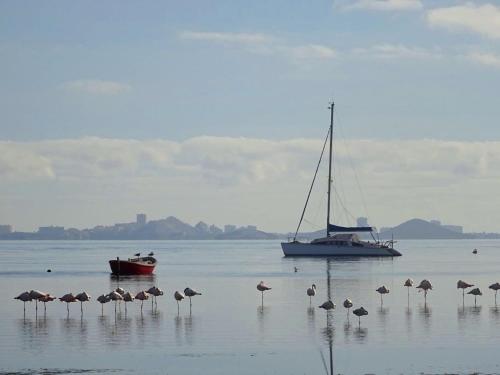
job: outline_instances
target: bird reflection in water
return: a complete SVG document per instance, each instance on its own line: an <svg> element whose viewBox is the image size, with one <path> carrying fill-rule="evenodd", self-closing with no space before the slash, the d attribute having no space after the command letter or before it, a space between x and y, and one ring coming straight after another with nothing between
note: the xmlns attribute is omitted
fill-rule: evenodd
<svg viewBox="0 0 500 375"><path fill-rule="evenodd" d="M476 318L480 316L481 314L482 306L466 306L462 305L457 308L457 316L459 320L463 320L469 318L467 317L472 317Z"/></svg>
<svg viewBox="0 0 500 375"><path fill-rule="evenodd" d="M266 331L265 325L266 319L266 315L269 314L271 308L268 306L258 306L257 309L257 317L259 326L259 330L262 335L265 335Z"/></svg>
<svg viewBox="0 0 500 375"><path fill-rule="evenodd" d="M182 345L182 334L181 336L182 330L182 323L183 319L181 316L177 315L174 319L174 332L175 338L177 345Z"/></svg>
<svg viewBox="0 0 500 375"><path fill-rule="evenodd" d="M309 330L310 334L314 335L315 331L315 308L313 307L308 307L307 310L307 315Z"/></svg>
<svg viewBox="0 0 500 375"><path fill-rule="evenodd" d="M423 326L428 333L430 330L430 326L432 313L432 309L430 305L426 303L422 304L424 305L419 305L418 310L418 315L422 322L423 322Z"/></svg>
<svg viewBox="0 0 500 375"><path fill-rule="evenodd" d="M384 334L386 333L387 325L387 320L389 312L389 308L387 307L380 306L377 310L377 314L379 322L379 327L380 325L381 330Z"/></svg>
<svg viewBox="0 0 500 375"><path fill-rule="evenodd" d="M490 315L493 319L498 320L500 319L500 309L497 305L490 307L490 311L489 309Z"/></svg>
<svg viewBox="0 0 500 375"><path fill-rule="evenodd" d="M18 323L21 329L20 331L22 334L22 339L25 340L27 345L34 349L39 349L41 343L46 345L48 337L51 331L50 326L51 325L50 320L44 319L30 319L22 318L18 319Z"/></svg>
<svg viewBox="0 0 500 375"><path fill-rule="evenodd" d="M408 307L405 308L405 316L407 332L409 335L412 331L412 315L413 313L412 308L408 306Z"/></svg>
<svg viewBox="0 0 500 375"><path fill-rule="evenodd" d="M187 343L191 345L194 343L194 334L193 336L194 328L194 324L195 318L190 314L190 315L185 317L184 320L185 338Z"/></svg>

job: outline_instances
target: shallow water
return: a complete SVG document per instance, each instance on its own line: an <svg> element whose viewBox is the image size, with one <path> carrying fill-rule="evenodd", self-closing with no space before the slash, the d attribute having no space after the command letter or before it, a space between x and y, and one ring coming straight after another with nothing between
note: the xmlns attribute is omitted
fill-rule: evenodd
<svg viewBox="0 0 500 375"><path fill-rule="evenodd" d="M89 242L0 242L0 285L4 296L0 311L0 373L35 374L98 373L179 374L315 374L334 373L351 374L382 373L387 374L500 373L500 308L495 307L494 294L487 286L500 280L500 241L456 241L400 241L397 246L405 255L392 259L371 259L283 258L278 241L158 241L131 242L117 241ZM107 260L119 256L124 259L139 249L144 252L154 250L159 261L155 277L110 278ZM119 286L135 293L156 284L166 292L154 309L149 301L145 302L142 315L139 302L119 306L117 315L112 303L104 305L104 316L95 298ZM71 304L68 316L65 304L57 301L47 304L46 315L40 303L35 315L35 303L27 303L24 317L22 303L11 298L25 290L38 289L59 296L69 292L77 293L86 290L94 299L83 305L83 316L77 303ZM429 294L425 306L423 295L411 288L409 298L402 284L409 276L418 282L425 277L432 281L434 288ZM464 304L455 284L459 278L480 286L484 294L474 307L474 297L466 295ZM194 298L190 315L189 300L181 302L179 315L173 295L175 290L183 290L187 285L204 293ZM342 307L342 300L352 298L355 307L364 306L369 312L358 327L357 318ZM328 292L337 305L336 311L328 314L316 307L327 299ZM264 279L273 289L265 294L263 307L255 284ZM318 291L311 307L305 291L314 282ZM376 288L383 283L391 290L381 303ZM480 252L477 256L470 253L476 246Z"/></svg>

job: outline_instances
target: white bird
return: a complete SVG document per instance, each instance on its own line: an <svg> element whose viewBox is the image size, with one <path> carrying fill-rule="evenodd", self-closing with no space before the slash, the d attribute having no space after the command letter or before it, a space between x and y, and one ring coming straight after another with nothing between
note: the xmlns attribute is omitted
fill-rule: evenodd
<svg viewBox="0 0 500 375"><path fill-rule="evenodd" d="M306 292L308 294L306 295L310 297L310 306L312 302L312 297L316 295L316 286L315 284L311 284L313 285L309 288L308 288Z"/></svg>
<svg viewBox="0 0 500 375"><path fill-rule="evenodd" d="M347 317L349 317L349 311L350 309L353 305L352 301L349 299L347 299L343 302L343 306L347 309Z"/></svg>
<svg viewBox="0 0 500 375"><path fill-rule="evenodd" d="M197 295L202 295L202 294L188 287L184 289L184 295L188 297L190 302L190 310L191 312L192 301L191 303L191 298Z"/></svg>
<svg viewBox="0 0 500 375"><path fill-rule="evenodd" d="M30 292L26 291L15 297L13 298L22 301L24 306L24 313L25 311L25 303L29 301L32 301L32 299L30 295Z"/></svg>
<svg viewBox="0 0 500 375"><path fill-rule="evenodd" d="M475 301L474 305L476 306L476 300L477 296L482 296L482 293L479 288L475 288L473 289L466 294L469 294L474 295L474 301Z"/></svg>
<svg viewBox="0 0 500 375"><path fill-rule="evenodd" d="M496 282L496 283L490 285L489 288L490 289L494 290L495 292L495 304L496 306L497 297L497 293L499 289L500 291L500 283Z"/></svg>
<svg viewBox="0 0 500 375"><path fill-rule="evenodd" d="M327 311L334 309L335 309L336 305L331 301L329 300L323 303L323 304L318 307L321 308Z"/></svg>
<svg viewBox="0 0 500 375"><path fill-rule="evenodd" d="M363 307L359 307L361 308L355 309L353 310L353 314L357 316L358 318L358 322L360 327L360 318L363 316L368 315L368 311Z"/></svg>
<svg viewBox="0 0 500 375"><path fill-rule="evenodd" d="M384 285L380 287L375 290L380 294L381 300L381 305L383 305L383 296L384 294L388 294L390 292L388 288L387 289Z"/></svg>
<svg viewBox="0 0 500 375"><path fill-rule="evenodd" d="M91 297L88 293L84 291L84 292L78 294L74 297L79 301L80 301L81 305L81 314L83 314L83 302L87 302L90 301Z"/></svg>
<svg viewBox="0 0 500 375"><path fill-rule="evenodd" d="M128 292L125 292L123 296L123 300L125 303L125 313L127 313L127 302L133 302L135 298L135 297L132 293Z"/></svg>
<svg viewBox="0 0 500 375"><path fill-rule="evenodd" d="M430 290L432 290L432 285L430 281L426 279L425 279L420 282L420 283L416 288L424 291L424 300L426 304L426 300L427 292Z"/></svg>
<svg viewBox="0 0 500 375"><path fill-rule="evenodd" d="M152 294L154 298L152 300L152 308L153 306L153 302L154 300L154 304L157 305L157 298L158 296L162 296L164 293L163 291L155 286L154 286L147 290L147 293Z"/></svg>
<svg viewBox="0 0 500 375"><path fill-rule="evenodd" d="M108 294L108 296L111 300L115 301L115 313L116 315L117 306L117 302L123 300L123 296L119 293L116 291L112 291L112 292Z"/></svg>
<svg viewBox="0 0 500 375"><path fill-rule="evenodd" d="M175 299L177 303L178 307L178 315L179 313L179 302L183 300L185 297L186 296L182 293L178 291L175 291L174 296Z"/></svg>
<svg viewBox="0 0 500 375"><path fill-rule="evenodd" d="M101 295L97 298L97 300L100 304L101 302L102 316L103 314L103 308L104 304L110 302L111 298L110 299L109 295L103 295L105 294Z"/></svg>
<svg viewBox="0 0 500 375"><path fill-rule="evenodd" d="M135 297L136 300L140 300L141 302L141 312L142 314L143 304L144 300L148 300L149 299L149 295L148 293L144 291L140 291Z"/></svg>
<svg viewBox="0 0 500 375"><path fill-rule="evenodd" d="M67 311L69 315L69 303L72 303L77 301L76 297L71 293L68 293L59 298L59 299L61 302L65 302L67 305Z"/></svg>
<svg viewBox="0 0 500 375"><path fill-rule="evenodd" d="M265 285L264 281L260 281L260 283L256 286L257 290L261 292L261 297L262 305L263 307L263 300L264 292L272 289L272 288L266 285Z"/></svg>
<svg viewBox="0 0 500 375"><path fill-rule="evenodd" d="M37 306L38 300L42 297L46 296L48 294L37 290L31 290L29 293L32 300L35 300L36 306L36 313L38 309Z"/></svg>

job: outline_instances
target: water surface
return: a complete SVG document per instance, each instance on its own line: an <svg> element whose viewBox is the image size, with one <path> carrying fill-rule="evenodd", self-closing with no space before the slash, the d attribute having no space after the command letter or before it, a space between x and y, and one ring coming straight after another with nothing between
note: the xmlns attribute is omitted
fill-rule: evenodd
<svg viewBox="0 0 500 375"><path fill-rule="evenodd" d="M309 374L340 373L344 374L499 373L500 314L488 285L500 280L500 241L400 241L397 246L405 255L392 259L371 259L283 258L278 241L142 241L64 242L60 241L0 242L0 285L4 297L0 309L0 373L38 374L95 373L185 374ZM154 250L159 261L155 277L110 278L107 261L118 256L125 258L139 250L146 252ZM146 301L141 315L139 302L120 307L115 316L113 303L105 305L103 316L95 298L119 286L134 293L156 284L165 291L156 308ZM24 317L22 303L11 298L29 289L38 289L60 296L66 293L86 291L95 299L85 304L82 317L79 304L71 304L69 316L64 303L58 301L47 304L47 314L40 303L36 316L34 303L29 303ZM424 304L423 295L411 289L409 298L402 284L409 276L417 282L426 277L435 285ZM464 304L455 284L459 278L480 286L484 294L474 307L474 297L466 296ZM188 301L182 301L179 315L173 295L175 290L182 290L187 286L200 290L204 295L194 298L191 314ZM355 307L364 306L369 312L358 327L357 318L342 308L342 301L348 297L353 300ZM338 306L330 315L316 307L327 299L328 293ZM265 295L263 307L256 285L261 279L274 288ZM314 282L319 292L310 307L305 291ZM381 302L375 289L384 284L392 291ZM472 248L478 248L479 255L471 254Z"/></svg>

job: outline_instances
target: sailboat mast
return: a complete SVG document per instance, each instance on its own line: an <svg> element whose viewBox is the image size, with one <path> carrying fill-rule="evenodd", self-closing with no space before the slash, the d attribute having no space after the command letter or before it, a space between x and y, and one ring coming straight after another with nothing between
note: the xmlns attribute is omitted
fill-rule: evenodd
<svg viewBox="0 0 500 375"><path fill-rule="evenodd" d="M328 191L327 214L327 225L326 232L328 238L330 234L329 228L330 224L331 198L331 188L332 178L331 174L332 170L332 154L333 132L333 125L334 105L333 100L329 108L331 111L330 128L329 151L329 162L328 185Z"/></svg>

